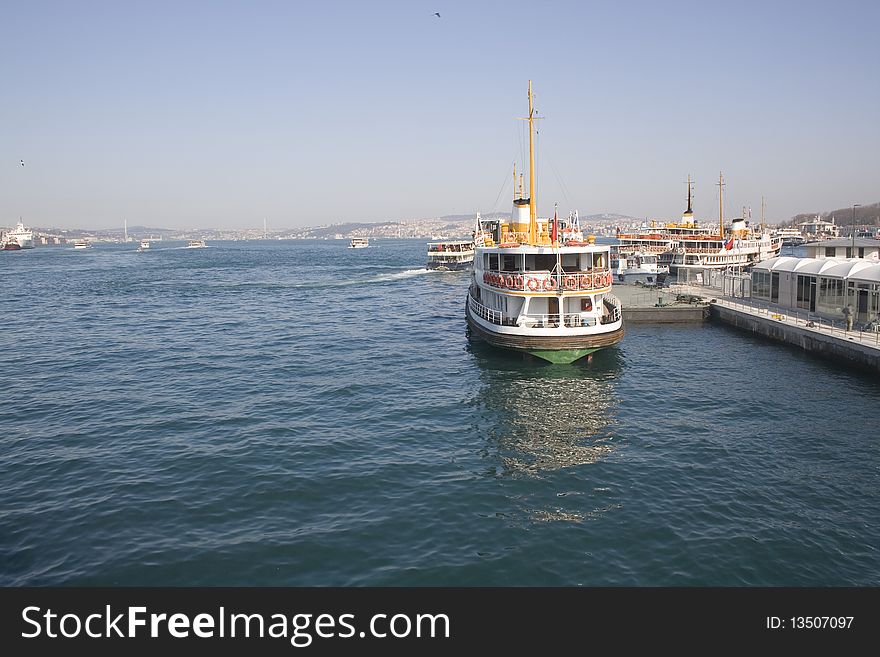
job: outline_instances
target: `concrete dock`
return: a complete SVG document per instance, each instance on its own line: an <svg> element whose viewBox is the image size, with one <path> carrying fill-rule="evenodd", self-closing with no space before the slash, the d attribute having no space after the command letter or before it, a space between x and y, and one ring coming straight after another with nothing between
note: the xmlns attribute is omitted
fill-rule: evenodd
<svg viewBox="0 0 880 657"><path fill-rule="evenodd" d="M652 288L636 285L615 285L612 291L621 301L624 324L648 323L657 324L686 323L698 323L709 319L709 305L700 295L692 294L685 290L676 288Z"/></svg>
<svg viewBox="0 0 880 657"><path fill-rule="evenodd" d="M880 332L845 331L840 320L836 322L803 311L799 313L744 299L719 298L710 303L712 321L720 321L774 340L795 346L820 357L831 359L838 363L843 362L863 370L880 373Z"/></svg>

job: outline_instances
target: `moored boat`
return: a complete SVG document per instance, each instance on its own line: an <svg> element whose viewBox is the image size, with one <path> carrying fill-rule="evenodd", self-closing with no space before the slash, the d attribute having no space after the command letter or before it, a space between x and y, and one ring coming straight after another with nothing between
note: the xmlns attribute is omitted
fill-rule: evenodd
<svg viewBox="0 0 880 657"><path fill-rule="evenodd" d="M650 285L663 284L669 272L668 266L659 264L659 255L655 253L650 253L643 251L632 252L625 255L612 251L612 268L615 278L615 283L628 284L640 283Z"/></svg>
<svg viewBox="0 0 880 657"><path fill-rule="evenodd" d="M610 267L610 246L597 244L593 236L584 238L576 214L563 221L557 214L546 220L537 219L537 210L534 159L533 98L529 81L529 196L525 197L521 188L514 196L513 210L509 220L478 221L475 237L475 253L471 283L467 294L466 317L471 336L499 348L530 354L553 363L569 363L619 342L624 334L620 301L611 293L613 277Z"/></svg>
<svg viewBox="0 0 880 657"><path fill-rule="evenodd" d="M782 238L752 226L744 208L742 216L734 219L728 228L724 225L723 206L723 175L719 175L719 219L717 225L700 224L694 217L692 207L691 180L688 176L688 205L680 222L668 223L658 226L655 221L649 229L632 234L618 234L618 250L623 257L640 251L658 254L658 266L668 266L670 271L685 270L722 270L732 267L747 268L761 261L778 255L782 246Z"/></svg>

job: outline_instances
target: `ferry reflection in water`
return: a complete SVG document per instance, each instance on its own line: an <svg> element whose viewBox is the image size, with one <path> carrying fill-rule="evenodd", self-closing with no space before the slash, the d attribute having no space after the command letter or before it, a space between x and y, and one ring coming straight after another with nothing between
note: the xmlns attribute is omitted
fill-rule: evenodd
<svg viewBox="0 0 880 657"><path fill-rule="evenodd" d="M590 364L548 365L534 359L529 362L499 352L479 343L473 343L467 348L480 368L483 385L476 401L492 424L480 428L486 437L485 458L495 463L486 471L489 476L509 479L522 484L511 491L532 520L557 520L582 521L617 507L613 495L602 480L592 475L590 466L607 458L620 446L620 437L612 430L616 403L615 385L622 367L622 356L616 347L596 352Z"/></svg>

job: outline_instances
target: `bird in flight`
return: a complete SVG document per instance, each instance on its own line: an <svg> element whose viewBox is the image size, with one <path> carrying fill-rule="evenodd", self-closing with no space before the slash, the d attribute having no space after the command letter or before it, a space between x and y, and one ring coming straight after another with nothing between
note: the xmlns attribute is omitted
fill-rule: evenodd
<svg viewBox="0 0 880 657"><path fill-rule="evenodd" d="M20 166L25 166L25 164L23 160L20 160Z"/></svg>
<svg viewBox="0 0 880 657"><path fill-rule="evenodd" d="M433 15L438 17L439 19L441 16L439 12L438 12L434 12Z"/></svg>

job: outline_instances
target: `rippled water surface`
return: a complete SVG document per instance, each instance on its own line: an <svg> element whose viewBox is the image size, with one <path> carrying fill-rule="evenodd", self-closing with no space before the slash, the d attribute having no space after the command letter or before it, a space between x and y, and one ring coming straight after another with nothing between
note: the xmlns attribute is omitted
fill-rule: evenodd
<svg viewBox="0 0 880 657"><path fill-rule="evenodd" d="M590 364L544 365L468 342L463 314L466 274L425 272L425 242L388 240L369 249L349 250L346 242L216 242L206 249L183 249L179 243L156 242L147 254L119 244L80 251L58 247L0 254L3 281L0 386L0 585L795 585L880 585L880 382L722 326L678 327L630 326L622 345L598 353Z"/></svg>

